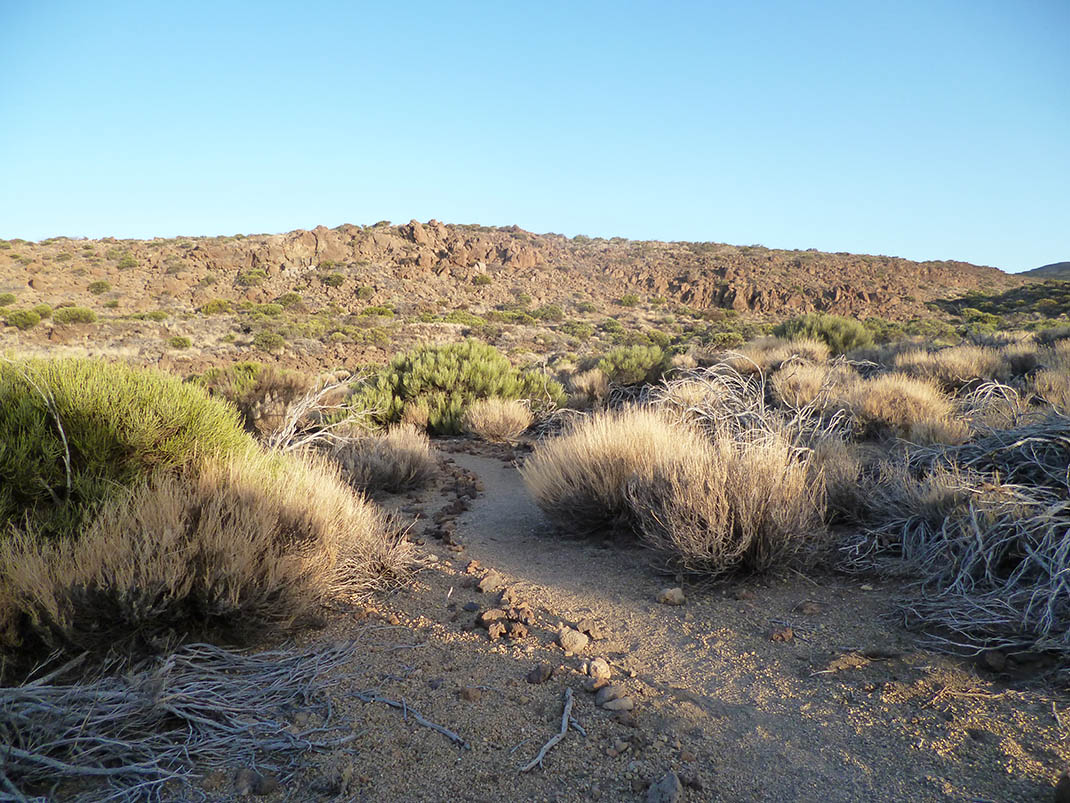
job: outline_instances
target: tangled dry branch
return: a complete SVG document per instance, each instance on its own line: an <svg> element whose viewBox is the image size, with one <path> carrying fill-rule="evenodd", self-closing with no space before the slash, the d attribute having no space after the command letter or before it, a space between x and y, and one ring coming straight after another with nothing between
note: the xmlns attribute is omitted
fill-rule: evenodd
<svg viewBox="0 0 1070 803"><path fill-rule="evenodd" d="M332 671L352 660L357 648L355 643L302 651L283 650L244 654L205 644L192 644L137 670L74 684L52 683L54 675L18 687L0 688L0 781L14 800L32 798L36 793L70 800L117 801L161 800L168 794L192 795L198 770L228 766L254 767L289 777L303 754L354 739L335 723L327 689ZM319 726L301 729L286 720L301 711L321 717Z"/></svg>

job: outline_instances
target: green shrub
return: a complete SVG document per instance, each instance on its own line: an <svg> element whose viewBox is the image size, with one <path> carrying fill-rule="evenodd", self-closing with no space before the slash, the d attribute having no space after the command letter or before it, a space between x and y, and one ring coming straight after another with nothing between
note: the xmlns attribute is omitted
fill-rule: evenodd
<svg viewBox="0 0 1070 803"><path fill-rule="evenodd" d="M51 306L46 303L42 303L35 305L31 310L38 315L40 319L45 319L51 317L53 311Z"/></svg>
<svg viewBox="0 0 1070 803"><path fill-rule="evenodd" d="M124 254L119 260L117 264L117 268L122 269L128 269L136 267L138 264L137 260L130 254Z"/></svg>
<svg viewBox="0 0 1070 803"><path fill-rule="evenodd" d="M282 335L268 330L263 330L254 335L253 344L256 348L269 352L278 351L285 347L286 341Z"/></svg>
<svg viewBox="0 0 1070 803"><path fill-rule="evenodd" d="M250 306L247 311L255 316L278 317L283 313L284 308L281 304L275 303L263 303Z"/></svg>
<svg viewBox="0 0 1070 803"><path fill-rule="evenodd" d="M248 287L261 285L268 277L267 272L259 268L255 268L238 274L235 280L238 285Z"/></svg>
<svg viewBox="0 0 1070 803"><path fill-rule="evenodd" d="M293 291L279 296L276 300L277 304L284 308L289 308L300 304L303 300L301 296Z"/></svg>
<svg viewBox="0 0 1070 803"><path fill-rule="evenodd" d="M873 337L863 324L856 320L819 312L814 312L785 321L774 329L774 334L779 337L789 339L804 337L819 339L827 343L834 353L841 354L856 348L863 348L873 345Z"/></svg>
<svg viewBox="0 0 1070 803"><path fill-rule="evenodd" d="M548 304L537 309L532 313L536 319L548 321L557 322L564 320L564 313L560 305Z"/></svg>
<svg viewBox="0 0 1070 803"><path fill-rule="evenodd" d="M633 293L623 294L619 301L620 306L629 307L634 307L638 305L639 301L639 296Z"/></svg>
<svg viewBox="0 0 1070 803"><path fill-rule="evenodd" d="M169 348L181 350L190 348L192 345L192 340L187 336L176 335L176 336L171 337L168 341Z"/></svg>
<svg viewBox="0 0 1070 803"><path fill-rule="evenodd" d="M571 320L563 322L557 330L569 336L575 337L582 340L587 340L593 335L594 327L588 322Z"/></svg>
<svg viewBox="0 0 1070 803"><path fill-rule="evenodd" d="M474 328L478 328L483 327L486 323L486 319L464 310L453 310L443 317L444 322L460 324Z"/></svg>
<svg viewBox="0 0 1070 803"><path fill-rule="evenodd" d="M80 323L94 323L97 319L96 313L86 307L72 306L70 307L62 307L54 311L53 318L57 323L65 324Z"/></svg>
<svg viewBox="0 0 1070 803"><path fill-rule="evenodd" d="M371 298L374 294L373 288L366 286L362 286L357 289L356 293L356 297L361 300L367 300Z"/></svg>
<svg viewBox="0 0 1070 803"><path fill-rule="evenodd" d="M101 295L107 292L112 288L109 282L105 280L98 280L93 282L92 282L87 286L87 290L94 295Z"/></svg>
<svg viewBox="0 0 1070 803"><path fill-rule="evenodd" d="M343 274L336 272L331 273L320 276L321 280L327 287L337 288L343 285L345 281L345 277Z"/></svg>
<svg viewBox="0 0 1070 803"><path fill-rule="evenodd" d="M369 306L361 310L360 315L367 316L393 317L395 315L395 311L391 308L386 306Z"/></svg>
<svg viewBox="0 0 1070 803"><path fill-rule="evenodd" d="M199 308L199 312L205 315L212 315L225 314L231 312L232 308L232 304L229 300L221 298L213 298L204 304Z"/></svg>
<svg viewBox="0 0 1070 803"><path fill-rule="evenodd" d="M376 374L355 387L349 406L359 411L369 411L376 422L385 423L400 421L405 407L426 404L428 411L428 426L433 432L454 434L459 432L461 416L468 405L475 400L493 398L530 400L535 409L558 405L564 401L565 393L559 384L541 373L521 371L515 367L493 346L474 340L439 346L429 345L396 357Z"/></svg>
<svg viewBox="0 0 1070 803"><path fill-rule="evenodd" d="M170 313L161 309L156 309L145 313L145 319L157 322L162 322L170 317Z"/></svg>
<svg viewBox="0 0 1070 803"><path fill-rule="evenodd" d="M598 361L597 366L612 383L623 385L631 385L656 382L668 367L668 357L658 345L633 345L614 348Z"/></svg>
<svg viewBox="0 0 1070 803"><path fill-rule="evenodd" d="M597 308L595 304L589 301L581 301L576 304L576 310L581 313L591 313L595 312Z"/></svg>
<svg viewBox="0 0 1070 803"><path fill-rule="evenodd" d="M623 325L617 320L613 318L610 318L603 321L600 325L600 329L604 332L611 334L618 333L622 333L624 329Z"/></svg>
<svg viewBox="0 0 1070 803"><path fill-rule="evenodd" d="M4 315L4 321L8 326L12 326L20 330L28 330L40 323L41 318L36 312L27 309L11 310Z"/></svg>
<svg viewBox="0 0 1070 803"><path fill-rule="evenodd" d="M492 284L492 278L487 274L479 274L474 277L473 282L474 286L484 286Z"/></svg>
<svg viewBox="0 0 1070 803"><path fill-rule="evenodd" d="M158 372L81 358L0 360L0 508L0 532L15 526L47 536L71 535L89 511L124 488L158 470L182 467L197 458L234 452L249 445L233 409L210 399L204 391Z"/></svg>
<svg viewBox="0 0 1070 803"><path fill-rule="evenodd" d="M7 306L14 303L16 300L15 294L9 292L0 293L0 307Z"/></svg>
<svg viewBox="0 0 1070 803"><path fill-rule="evenodd" d="M102 306L107 309L117 309L119 306L119 299L111 299L105 302L104 302Z"/></svg>

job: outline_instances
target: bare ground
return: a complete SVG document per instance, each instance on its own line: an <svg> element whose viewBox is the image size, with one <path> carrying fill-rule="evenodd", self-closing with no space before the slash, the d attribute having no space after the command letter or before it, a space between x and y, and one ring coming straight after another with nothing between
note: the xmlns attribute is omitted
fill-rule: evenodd
<svg viewBox="0 0 1070 803"><path fill-rule="evenodd" d="M648 784L673 769L685 783L681 801L1050 801L1055 780L1070 763L1070 697L1035 684L1009 684L986 667L922 650L894 618L894 589L843 576L791 574L706 588L684 586L688 601L678 608L657 603L658 589L675 584L636 546L568 540L556 535L525 492L515 465L484 453L454 453L455 466L477 475L483 490L456 520L455 547L412 530L425 566L406 587L377 600L373 608L338 615L316 639L360 639L365 648L354 680L336 690L334 704L361 735L343 749L314 759L314 766L275 795L294 800L421 801L644 801ZM525 639L494 641L473 622L479 611L497 606L498 593L481 593L475 585L489 568L502 573L517 599L530 603L538 621ZM607 658L617 682L635 702L635 711L619 715L597 708L580 671L583 660ZM575 692L574 716L587 734L572 730L548 754L543 768L518 772L559 728L565 688ZM605 632L579 655L567 656L554 641L558 626L587 619ZM384 500L413 514L419 508L429 517L455 496L431 490L415 498ZM469 749L418 723L410 710L459 734ZM358 699L354 692L372 690L401 703L404 711ZM525 676L541 661L555 669L550 681L532 685Z"/></svg>

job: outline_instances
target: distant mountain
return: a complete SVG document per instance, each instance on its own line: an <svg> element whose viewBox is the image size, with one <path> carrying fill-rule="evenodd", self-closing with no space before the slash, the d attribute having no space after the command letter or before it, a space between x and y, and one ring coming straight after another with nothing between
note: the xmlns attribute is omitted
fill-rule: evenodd
<svg viewBox="0 0 1070 803"><path fill-rule="evenodd" d="M1065 261L1050 264L1034 269L1022 272L1018 275L1047 279L1070 280L1070 261Z"/></svg>

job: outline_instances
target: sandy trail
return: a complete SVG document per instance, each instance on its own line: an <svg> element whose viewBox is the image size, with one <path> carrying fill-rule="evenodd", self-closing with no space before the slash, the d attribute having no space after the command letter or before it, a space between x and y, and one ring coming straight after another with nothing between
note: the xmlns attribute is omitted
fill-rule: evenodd
<svg viewBox="0 0 1070 803"><path fill-rule="evenodd" d="M862 590L863 581L825 575L774 577L705 589L687 588L687 603L677 608L656 603L658 589L673 584L638 547L560 538L527 494L515 466L493 457L455 452L455 464L478 476L484 489L455 523L464 551L457 555L430 538L422 548L435 562L408 586L385 600L375 626L343 618L320 637L343 637L362 627L369 643L361 680L463 735L473 748L462 752L439 735L384 707L356 702L339 690L337 702L366 732L351 748L324 758L296 798L374 800L644 800L646 785L672 769L688 782L680 801L1048 800L1055 777L1070 760L1070 734L1052 717L1052 703L1070 725L1070 700L1047 692L1008 688L964 663L917 649L911 635L890 622L890 590ZM517 597L533 605L539 621L525 640L491 642L464 607L492 608L498 596L479 593L465 568L472 559L504 575ZM583 660L607 658L618 681L636 703L633 722L597 708L578 670ZM565 686L576 693L575 713L588 736L572 732L549 753L543 769L519 776L517 770L557 728ZM553 641L558 625L593 619L606 633L577 656L567 657ZM538 661L552 664L556 673L546 684L530 685L524 677ZM770 634L790 626L795 639L775 642ZM425 498L428 514L441 501Z"/></svg>

